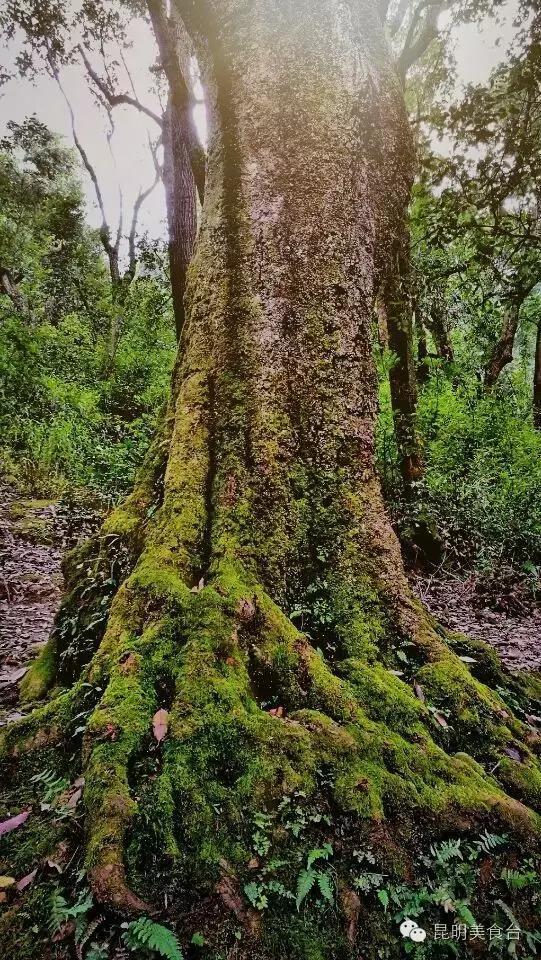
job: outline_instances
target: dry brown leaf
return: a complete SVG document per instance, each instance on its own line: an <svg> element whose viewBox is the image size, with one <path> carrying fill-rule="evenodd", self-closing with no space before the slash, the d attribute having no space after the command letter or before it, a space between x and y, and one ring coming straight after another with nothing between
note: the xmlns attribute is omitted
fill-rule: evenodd
<svg viewBox="0 0 541 960"><path fill-rule="evenodd" d="M164 739L167 733L168 727L168 719L169 715L167 710L161 709L156 712L153 718L152 724L153 726L153 733L155 738L158 743Z"/></svg>
<svg viewBox="0 0 541 960"><path fill-rule="evenodd" d="M22 878L16 883L16 889L21 892L32 883L36 876L37 872L37 867L33 871Z"/></svg>
<svg viewBox="0 0 541 960"><path fill-rule="evenodd" d="M20 826L26 821L31 811L23 811L23 812L0 823L0 836L8 833Z"/></svg>
<svg viewBox="0 0 541 960"><path fill-rule="evenodd" d="M442 728L447 729L449 725L446 719L441 713L437 712L433 714L436 721Z"/></svg>

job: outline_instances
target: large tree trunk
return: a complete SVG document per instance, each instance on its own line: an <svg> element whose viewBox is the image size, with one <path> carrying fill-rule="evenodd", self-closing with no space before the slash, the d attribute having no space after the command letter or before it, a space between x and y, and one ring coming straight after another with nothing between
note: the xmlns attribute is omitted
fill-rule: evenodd
<svg viewBox="0 0 541 960"><path fill-rule="evenodd" d="M86 868L98 902L126 911L172 903L184 931L202 930L215 950L233 947L235 926L242 925L248 938L234 948L238 957L316 956L323 935L337 958L342 937L356 940L359 902L351 890L353 850L375 845L392 870L410 871L420 831L426 838L494 823L530 844L537 828L533 812L511 795L534 805L541 780L537 761L524 741L519 765L503 751L526 731L499 696L473 677L408 590L397 542L386 517L374 468L376 383L370 343L374 289L409 198L409 132L404 107L372 1L290 0L210 0L189 8L210 99L210 143L205 208L188 284L186 317L170 407L135 491L68 571L72 589L46 654L27 682L27 694L57 682L68 691L6 732L3 749L10 771L21 757L61 742L88 698L81 756L85 780ZM293 890L310 848L333 844L333 868L345 915L313 912L313 953L295 953L300 921L294 907L276 893L262 926L241 886L264 884L269 857L280 858L278 880ZM152 720L158 707L168 710L168 732L158 753L150 751ZM478 673L503 685L507 682L486 651L478 649ZM269 845L254 839L253 818L258 816Z"/></svg>

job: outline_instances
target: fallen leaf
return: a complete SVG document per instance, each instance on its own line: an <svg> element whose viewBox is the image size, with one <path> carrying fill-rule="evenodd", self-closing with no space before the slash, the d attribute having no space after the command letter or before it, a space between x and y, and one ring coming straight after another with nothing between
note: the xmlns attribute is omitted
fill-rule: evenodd
<svg viewBox="0 0 541 960"><path fill-rule="evenodd" d="M425 702L425 697L423 689L420 684L416 683L414 683L414 691L416 696L420 701Z"/></svg>
<svg viewBox="0 0 541 960"><path fill-rule="evenodd" d="M70 809L74 809L79 801L82 795L82 788L79 788L74 791L66 802L65 806Z"/></svg>
<svg viewBox="0 0 541 960"><path fill-rule="evenodd" d="M164 709L160 709L155 714L152 720L154 737L158 743L162 741L167 734L168 726L168 711Z"/></svg>
<svg viewBox="0 0 541 960"><path fill-rule="evenodd" d="M30 811L23 811L23 812L7 820L0 823L0 836L8 833L22 825L28 818L30 814Z"/></svg>
<svg viewBox="0 0 541 960"><path fill-rule="evenodd" d="M522 762L522 758L521 754L517 748L511 747L505 747L503 752L512 759L516 762L520 763Z"/></svg>
<svg viewBox="0 0 541 960"><path fill-rule="evenodd" d="M469 664L476 664L478 661L471 657L465 656L460 656L459 659L463 662Z"/></svg>
<svg viewBox="0 0 541 960"><path fill-rule="evenodd" d="M255 870L258 869L260 864L258 859L254 857L249 860L249 861L247 865L247 869L251 870Z"/></svg>
<svg viewBox="0 0 541 960"><path fill-rule="evenodd" d="M22 891L32 883L37 873L37 867L32 872L27 875L19 880L16 884L16 889L20 892Z"/></svg>
<svg viewBox="0 0 541 960"><path fill-rule="evenodd" d="M282 718L284 715L284 709L281 705L279 707L271 709L268 711L269 715L274 716L272 717Z"/></svg>
<svg viewBox="0 0 541 960"><path fill-rule="evenodd" d="M446 719L441 713L435 711L434 716L434 717L437 723L443 728L447 729L448 727L448 723Z"/></svg>

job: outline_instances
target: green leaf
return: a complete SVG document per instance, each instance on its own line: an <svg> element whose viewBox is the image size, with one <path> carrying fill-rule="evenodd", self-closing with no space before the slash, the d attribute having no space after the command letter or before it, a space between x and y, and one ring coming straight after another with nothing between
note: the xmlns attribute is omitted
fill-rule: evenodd
<svg viewBox="0 0 541 960"><path fill-rule="evenodd" d="M298 911L302 903L316 882L316 871L309 869L301 871L298 877L296 895L296 905Z"/></svg>
<svg viewBox="0 0 541 960"><path fill-rule="evenodd" d="M328 872L318 871L316 877L317 883L321 893L325 900L332 904L334 901L334 893Z"/></svg>
<svg viewBox="0 0 541 960"><path fill-rule="evenodd" d="M389 895L386 890L382 889L377 891L377 896L385 911L386 912L389 905Z"/></svg>
<svg viewBox="0 0 541 960"><path fill-rule="evenodd" d="M309 851L307 859L307 868L310 869L315 861L320 860L318 859L328 860L333 853L333 849L331 844L327 843L320 848L315 848Z"/></svg>
<svg viewBox="0 0 541 960"><path fill-rule="evenodd" d="M152 950L165 960L184 960L182 952L175 936L167 927L152 921L147 917L142 917L130 923L121 937L130 950Z"/></svg>

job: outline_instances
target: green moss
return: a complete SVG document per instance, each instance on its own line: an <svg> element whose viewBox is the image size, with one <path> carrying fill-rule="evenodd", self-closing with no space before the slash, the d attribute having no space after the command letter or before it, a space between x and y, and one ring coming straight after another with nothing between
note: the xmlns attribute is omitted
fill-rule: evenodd
<svg viewBox="0 0 541 960"><path fill-rule="evenodd" d="M36 701L42 699L50 689L55 680L57 665L57 643L56 638L53 634L40 651L22 680L20 686L20 699L22 703Z"/></svg>

